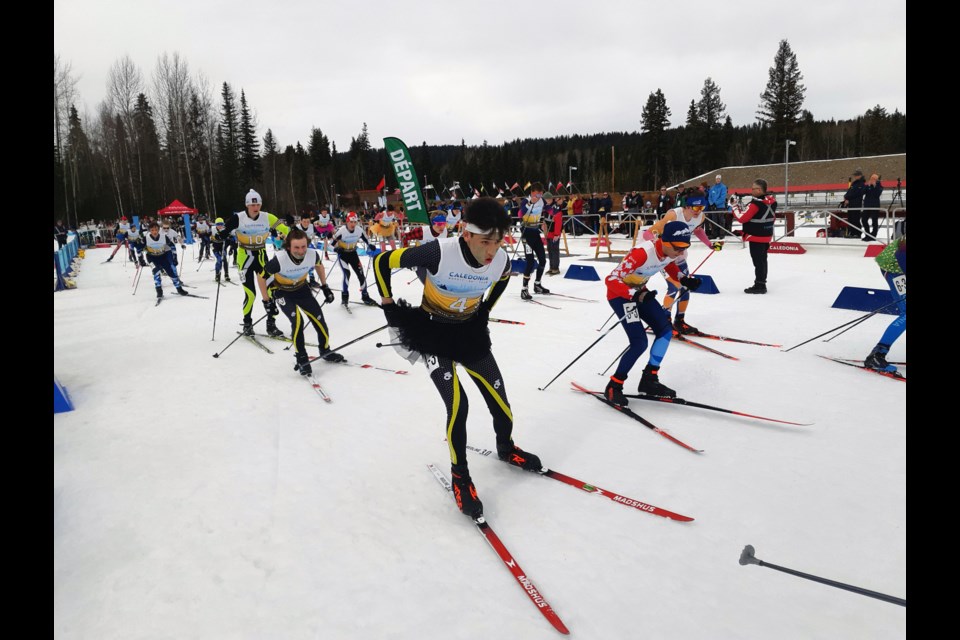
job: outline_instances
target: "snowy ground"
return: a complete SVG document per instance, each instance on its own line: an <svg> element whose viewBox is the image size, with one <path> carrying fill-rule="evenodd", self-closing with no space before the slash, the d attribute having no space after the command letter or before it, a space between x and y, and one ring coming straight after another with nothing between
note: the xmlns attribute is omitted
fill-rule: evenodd
<svg viewBox="0 0 960 640"><path fill-rule="evenodd" d="M221 289L215 341L211 341L215 288L209 261L199 271L188 247L184 279L209 300L178 297L165 279L166 302L155 308L153 285L147 273L132 297L133 268L101 249L88 250L74 290L54 294L55 372L77 409L54 417L54 625L57 638L326 638L552 638L557 636L425 467L431 462L449 471L442 405L422 366L412 367L391 350L375 348L384 331L343 350L349 361L411 371L408 375L317 362L314 369L335 402L325 405L292 369L294 358L281 342L263 339L276 354L269 355L242 339L214 360L240 328L241 288ZM814 425L789 427L684 407L633 402L632 409L705 453L695 455L568 386L571 379L601 389L601 372L627 344L621 331L612 332L545 391L537 391L601 334L596 331L610 314L602 284L554 277L543 279L553 291L599 300L592 304L550 297L557 310L520 301L519 283L513 281L492 315L526 325L491 324L492 338L516 421L514 440L560 472L696 519L688 524L655 517L474 454L469 462L488 520L572 633L578 638L903 638L906 632L905 608L737 561L746 543L762 560L899 597L906 597L906 384L819 358L816 354L864 358L893 316L877 315L827 344L818 339L794 351L703 341L740 359L734 362L676 342L670 346L660 379L690 400ZM810 247L805 255L771 255L767 296L744 295L753 278L748 252L728 246L699 269L715 279L721 295L694 295L686 319L704 331L790 346L863 314L829 307L844 285L881 288L886 284L862 247ZM379 309L354 306L350 316L337 304L325 308L335 347L385 323ZM470 445L494 449L489 417L475 387L468 383ZM593 264L603 278L615 264L595 261L585 238L571 239L572 256L561 264ZM405 270L393 276L398 296L419 300L420 287ZM906 360L906 335L892 349L890 360ZM647 356L643 357L625 385L634 391ZM695 245L690 263L697 266L708 252Z"/></svg>

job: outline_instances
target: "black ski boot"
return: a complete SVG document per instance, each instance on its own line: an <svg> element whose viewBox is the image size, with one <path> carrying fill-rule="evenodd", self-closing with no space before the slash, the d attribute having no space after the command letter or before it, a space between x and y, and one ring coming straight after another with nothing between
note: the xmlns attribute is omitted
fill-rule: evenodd
<svg viewBox="0 0 960 640"><path fill-rule="evenodd" d="M163 297L163 292L162 287L158 286L156 288L157 297L158 299Z"/></svg>
<svg viewBox="0 0 960 640"><path fill-rule="evenodd" d="M244 317L243 322L243 327L242 334L248 336L253 336L254 334L252 322L252 319L248 317Z"/></svg>
<svg viewBox="0 0 960 640"><path fill-rule="evenodd" d="M623 392L623 381L611 376L611 377L604 391L604 398L609 401L618 406L624 407L628 406L628 401Z"/></svg>
<svg viewBox="0 0 960 640"><path fill-rule="evenodd" d="M187 296L190 294L184 290L182 286L178 286L176 290L177 290L177 293L183 296Z"/></svg>
<svg viewBox="0 0 960 640"><path fill-rule="evenodd" d="M532 300L532 296L526 287L525 287L521 289L521 298L524 300Z"/></svg>
<svg viewBox="0 0 960 640"><path fill-rule="evenodd" d="M544 287L538 282L534 282L534 293L539 294L550 294L550 291Z"/></svg>
<svg viewBox="0 0 960 640"><path fill-rule="evenodd" d="M748 294L766 294L767 292L765 283L755 283L753 286L745 289L744 292Z"/></svg>
<svg viewBox="0 0 960 640"><path fill-rule="evenodd" d="M139 263L141 267L146 267L147 265L146 261L145 260L141 253L138 257Z"/></svg>
<svg viewBox="0 0 960 640"><path fill-rule="evenodd" d="M644 369L638 388L638 393L644 395L656 397L676 398L676 392L660 383L658 376L658 369L648 364Z"/></svg>
<svg viewBox="0 0 960 640"><path fill-rule="evenodd" d="M229 273L225 271L224 274L224 279L228 282L232 281L231 280L230 276L229 278Z"/></svg>
<svg viewBox="0 0 960 640"><path fill-rule="evenodd" d="M340 354L330 350L329 348L322 348L320 352L320 356L324 361L332 363L340 363L346 361L345 357Z"/></svg>
<svg viewBox="0 0 960 640"><path fill-rule="evenodd" d="M482 517L483 513L483 507L471 478L466 464L461 465L452 465L451 470L453 490L457 505L461 512L475 519Z"/></svg>
<svg viewBox="0 0 960 640"><path fill-rule="evenodd" d="M895 373L898 371L895 365L889 364L885 359L888 349L878 344L868 356L864 362L864 366L873 370L891 373Z"/></svg>
<svg viewBox="0 0 960 640"><path fill-rule="evenodd" d="M267 334L273 337L284 337L284 333L276 326L276 322L274 316L268 316L267 320L266 331Z"/></svg>
<svg viewBox="0 0 960 640"><path fill-rule="evenodd" d="M365 289L361 294L361 300L365 305L372 306L378 306L376 302L370 297Z"/></svg>
<svg viewBox="0 0 960 640"><path fill-rule="evenodd" d="M347 292L342 292L341 297L341 302L342 306L347 307L349 303L349 293Z"/></svg>
<svg viewBox="0 0 960 640"><path fill-rule="evenodd" d="M499 459L506 462L511 465L516 466L529 471L539 472L543 467L539 457L531 453L524 451L511 442L502 447L498 445L498 455Z"/></svg>
<svg viewBox="0 0 960 640"><path fill-rule="evenodd" d="M296 357L296 362L294 370L304 376L308 376L312 375L312 369L309 358L306 353L301 354L297 352Z"/></svg>
<svg viewBox="0 0 960 640"><path fill-rule="evenodd" d="M683 314L678 314L675 322L673 326L677 333L684 335L696 335L700 334L698 329L686 323Z"/></svg>

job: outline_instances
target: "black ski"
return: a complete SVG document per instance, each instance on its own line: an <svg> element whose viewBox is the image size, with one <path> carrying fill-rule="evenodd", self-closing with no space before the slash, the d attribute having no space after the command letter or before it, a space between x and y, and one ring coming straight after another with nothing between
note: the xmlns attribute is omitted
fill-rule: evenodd
<svg viewBox="0 0 960 640"><path fill-rule="evenodd" d="M752 418L779 423L798 426L811 426L812 423L801 423L775 419L757 415L750 414L686 400L681 398L674 398L649 396L638 394L625 394L626 397L669 404L690 406L691 407L726 413L739 416Z"/></svg>
<svg viewBox="0 0 960 640"><path fill-rule="evenodd" d="M591 391L575 382L571 381L571 385L576 390L592 396L603 403L632 418L660 435L677 444L693 452L702 453L703 449L697 449L679 440L667 432L658 427L632 411L628 408L619 406L605 398L601 392Z"/></svg>
<svg viewBox="0 0 960 640"><path fill-rule="evenodd" d="M853 362L847 362L841 359L821 355L822 358L870 372L879 375L903 382L906 382L906 377L898 372L881 371L867 367L861 364L856 364Z"/></svg>

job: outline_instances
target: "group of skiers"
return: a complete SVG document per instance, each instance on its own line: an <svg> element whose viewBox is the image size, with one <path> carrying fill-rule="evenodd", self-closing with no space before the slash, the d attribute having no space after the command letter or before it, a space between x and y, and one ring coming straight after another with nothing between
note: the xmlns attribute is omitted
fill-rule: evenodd
<svg viewBox="0 0 960 640"><path fill-rule="evenodd" d="M281 309L290 321L296 361L294 369L303 376L313 376L303 331L307 325L315 327L323 360L340 363L345 358L330 349L330 330L316 296L321 291L327 304L334 301L322 255L332 246L343 274L340 304L348 306L350 270L358 277L362 304L382 307L395 346L410 362L423 362L445 406L454 495L462 512L476 519L484 510L466 463L467 402L456 365L460 365L477 386L492 417L499 459L532 472L545 472L539 457L517 447L513 441L513 418L503 377L493 353L488 327L489 313L508 287L512 264L502 244L513 223L510 214L492 197L472 199L455 223L463 228L458 236L451 235L450 212L434 211L418 245L381 251L362 229L356 213L347 213L343 225L335 231L328 217L313 222L303 217L291 227L262 209L261 197L253 188L245 196L245 209L209 227L205 221L197 225L202 260L205 246L211 246L216 258L216 280L220 282L221 266L230 280L223 245L236 235L238 276L243 290L243 334L253 336L252 310L259 290L267 320L267 334L286 337L275 323ZM605 279L607 300L630 343L603 391L603 399L619 408L629 405L623 386L638 359L650 349L638 386L638 394L671 399L677 393L660 381L658 373L674 335L697 335L699 331L685 320L691 296L701 284L685 261L694 236L713 251L722 250L722 243L710 241L702 228L707 201L703 194L690 189L681 202L643 233L643 238ZM755 268L755 283L746 293L766 293L766 253L772 234L774 203L762 180L756 180L749 205L733 212L742 223ZM864 363L877 371L890 371L884 356L906 327L906 236L888 245L877 260L900 312ZM541 283L545 262L541 232L543 188L536 183L519 207L526 263L519 297L530 301L529 282L535 269L534 294L551 295ZM168 274L180 294L186 295L176 273L176 247L185 247L177 233L152 221L146 234L139 241L152 265L158 297L162 296L160 273ZM394 297L391 277L396 269L414 269L423 285L422 302L416 307ZM379 305L370 297L357 246L365 244L381 300ZM664 273L668 288L662 304L648 284L655 274ZM397 221L386 214L377 221L377 236L388 237ZM271 258L266 247L275 234L283 240ZM122 219L117 232L130 240L131 227ZM322 240L322 248L310 246Z"/></svg>

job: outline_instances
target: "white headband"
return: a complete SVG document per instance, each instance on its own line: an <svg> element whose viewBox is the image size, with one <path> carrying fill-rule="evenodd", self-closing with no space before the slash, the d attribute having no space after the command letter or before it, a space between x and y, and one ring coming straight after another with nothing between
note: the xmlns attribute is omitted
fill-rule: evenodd
<svg viewBox="0 0 960 640"><path fill-rule="evenodd" d="M485 230L480 228L472 223L467 223L464 230L480 235L487 235L491 234L495 231L492 229Z"/></svg>

